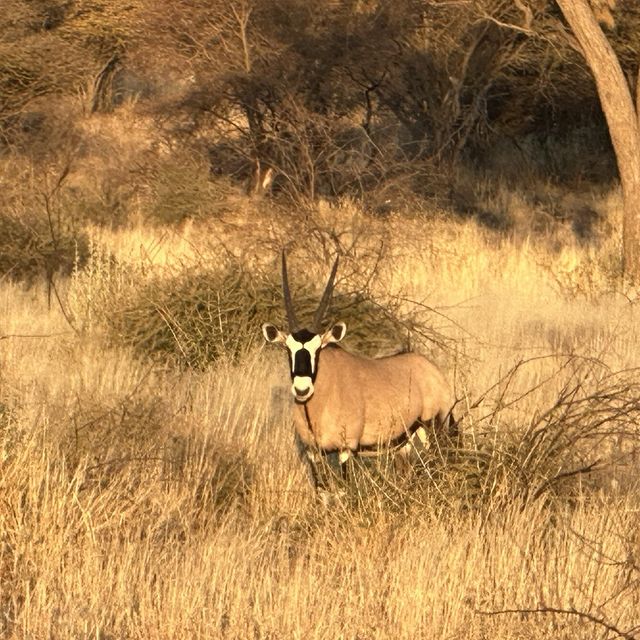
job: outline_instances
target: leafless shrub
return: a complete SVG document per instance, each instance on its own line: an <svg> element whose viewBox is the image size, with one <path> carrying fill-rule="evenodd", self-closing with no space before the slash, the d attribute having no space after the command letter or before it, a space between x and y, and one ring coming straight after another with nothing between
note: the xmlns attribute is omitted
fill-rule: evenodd
<svg viewBox="0 0 640 640"><path fill-rule="evenodd" d="M3 207L0 217L0 276L31 282L42 276L52 288L54 275L63 274L67 275L77 266L82 267L88 256L88 236L67 208L70 194L65 189L65 182L71 166L67 163L61 168L42 172L36 179L30 170L12 172L10 165L4 175L14 177L29 185L29 190L22 191L23 184L9 184L0 196L0 203Z"/></svg>
<svg viewBox="0 0 640 640"><path fill-rule="evenodd" d="M529 363L520 361L496 386L495 407L473 424L475 442L484 442L479 451L489 444L489 439L499 434L498 429L505 429L499 447L490 446L495 455L487 468L489 483L483 485L483 493L493 484L497 474L503 476L511 490L526 501L557 495L572 496L589 486L599 487L605 478L632 479L633 474L628 472L630 463L637 456L640 437L637 426L640 415L640 397L636 371L611 372L602 364L593 360L568 357L549 380L544 380L539 386L565 378L555 401L518 425L506 423L503 416L531 394L537 392L536 388L513 394L509 388Z"/></svg>
<svg viewBox="0 0 640 640"><path fill-rule="evenodd" d="M86 261L88 253L88 240L86 234L77 230L61 227L55 230L53 237L48 220L40 215L18 216L7 214L0 216L0 276L31 283L40 278L48 279L56 274L68 275L77 266L81 266Z"/></svg>
<svg viewBox="0 0 640 640"><path fill-rule="evenodd" d="M347 488L348 503L353 507L376 512L381 508L406 511L416 506L436 505L445 510L477 510L489 517L515 502L524 506L537 501L566 504L603 489L607 491L632 491L637 485L635 469L640 455L640 388L637 371L612 372L596 361L569 357L547 378L534 388L518 389L518 380L537 359L519 362L465 411L459 407L453 411L460 420L461 435L457 440L433 431L426 446L416 443L409 465L394 452L383 451L377 456L368 455L353 463L346 486L329 459L325 474L336 487ZM534 415L524 416L518 407L530 405L531 397L548 385L556 385L564 379L556 398L550 405L541 407Z"/></svg>

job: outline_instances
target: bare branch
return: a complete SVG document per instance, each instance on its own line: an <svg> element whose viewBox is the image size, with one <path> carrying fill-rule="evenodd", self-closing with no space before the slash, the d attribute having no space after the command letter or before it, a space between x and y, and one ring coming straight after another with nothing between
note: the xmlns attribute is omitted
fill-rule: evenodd
<svg viewBox="0 0 640 640"><path fill-rule="evenodd" d="M628 631L623 631L603 617L587 612L580 611L572 607L568 609L543 606L535 608L521 608L507 609L491 611L475 610L476 614L487 616L493 616L513 614L525 615L538 614L548 614L574 616L593 623L604 628L608 632L616 634L611 638L622 638L625 640L638 640L638 636L633 634Z"/></svg>

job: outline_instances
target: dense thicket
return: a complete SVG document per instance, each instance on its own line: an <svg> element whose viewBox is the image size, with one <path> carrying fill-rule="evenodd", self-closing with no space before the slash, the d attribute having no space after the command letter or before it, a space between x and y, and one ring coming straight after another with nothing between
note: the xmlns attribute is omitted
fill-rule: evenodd
<svg viewBox="0 0 640 640"><path fill-rule="evenodd" d="M273 187L302 199L347 194L386 201L395 188L421 195L445 192L453 170L463 165L490 169L508 179L517 179L522 161L556 179L610 179L616 170L593 83L555 4L549 0L482 0L466 3L431 0L317 0L196 0L179 2L83 0L9 0L0 18L0 130L3 147L43 157L60 147L60 129L72 133L81 114L112 112L135 99L137 112L153 116L158 135L166 145L188 147L209 163L211 171L258 191ZM620 2L613 16L604 2L600 16L630 78L636 76L640 46L640 8L631 0ZM69 117L74 103L78 118Z"/></svg>

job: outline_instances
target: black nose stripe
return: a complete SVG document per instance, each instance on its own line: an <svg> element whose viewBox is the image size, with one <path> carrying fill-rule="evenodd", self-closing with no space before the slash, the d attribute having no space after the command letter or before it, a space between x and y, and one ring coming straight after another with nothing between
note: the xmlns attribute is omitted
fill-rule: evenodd
<svg viewBox="0 0 640 640"><path fill-rule="evenodd" d="M294 375L299 376L307 376L311 377L312 373L311 362L311 357L309 351L303 348L296 352L293 370Z"/></svg>

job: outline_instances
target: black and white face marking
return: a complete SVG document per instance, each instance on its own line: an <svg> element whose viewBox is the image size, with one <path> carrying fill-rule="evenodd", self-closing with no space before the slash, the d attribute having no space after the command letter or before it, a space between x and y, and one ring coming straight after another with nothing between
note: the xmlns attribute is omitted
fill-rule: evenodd
<svg viewBox="0 0 640 640"><path fill-rule="evenodd" d="M318 364L319 353L322 346L322 337L305 329L289 335L286 339L285 344L289 352L292 383L292 392L298 402L303 402L309 399L313 393Z"/></svg>
<svg viewBox="0 0 640 640"><path fill-rule="evenodd" d="M323 334L317 334L305 329L287 335L271 324L264 324L262 329L265 339L269 342L282 344L287 348L292 382L291 390L297 402L303 403L310 399L314 391L314 385L317 375L320 350L331 343L336 343L343 339L346 332L346 325L340 321Z"/></svg>

